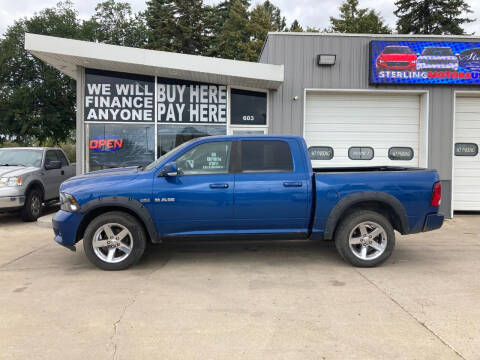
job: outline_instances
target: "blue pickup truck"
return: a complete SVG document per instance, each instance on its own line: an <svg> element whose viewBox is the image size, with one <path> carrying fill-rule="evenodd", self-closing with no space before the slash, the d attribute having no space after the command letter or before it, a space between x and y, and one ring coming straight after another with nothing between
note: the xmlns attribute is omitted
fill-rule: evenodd
<svg viewBox="0 0 480 360"><path fill-rule="evenodd" d="M135 264L143 255L147 242L158 243L169 240L218 238L223 239L293 239L334 240L339 254L345 260L355 266L372 267L384 262L392 253L395 245L395 230L404 235L441 228L444 218L438 211L441 198L441 187L436 170L393 167L324 168L313 169L304 138L293 136L219 136L194 139L179 146L145 167L131 167L97 171L74 177L64 182L60 189L61 209L53 218L55 242L75 251L75 244L83 239L84 253L95 266L107 270L121 270Z"/></svg>

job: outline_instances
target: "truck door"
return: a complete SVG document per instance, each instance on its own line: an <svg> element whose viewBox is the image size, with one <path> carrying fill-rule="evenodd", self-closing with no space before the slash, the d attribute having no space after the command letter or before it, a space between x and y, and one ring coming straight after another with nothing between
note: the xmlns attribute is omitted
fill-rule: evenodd
<svg viewBox="0 0 480 360"><path fill-rule="evenodd" d="M64 153L60 150L56 150L57 152L58 159L60 160L62 164L61 173L62 178L62 182L73 176L72 171L72 167L70 166L68 161Z"/></svg>
<svg viewBox="0 0 480 360"><path fill-rule="evenodd" d="M48 200L59 197L59 187L63 179L62 173L62 169L44 169L45 175L44 179L45 189L45 200ZM47 150L45 156L44 166L52 161L62 161L58 157L56 150Z"/></svg>
<svg viewBox="0 0 480 360"><path fill-rule="evenodd" d="M234 218L238 230L247 230L252 233L267 234L280 234L294 233L298 235L299 231L307 233L309 217L308 208L309 201L308 194L310 180L300 164L294 164L291 149L296 143L289 144L286 140L242 140L240 146L240 168L235 175L234 206Z"/></svg>
<svg viewBox="0 0 480 360"><path fill-rule="evenodd" d="M234 176L230 171L232 141L211 141L205 143L201 143L185 152L176 159L178 176L169 176L155 177L153 187L153 200L157 227L164 236L176 234L187 235L199 235L228 230L231 225L233 214L233 200Z"/></svg>

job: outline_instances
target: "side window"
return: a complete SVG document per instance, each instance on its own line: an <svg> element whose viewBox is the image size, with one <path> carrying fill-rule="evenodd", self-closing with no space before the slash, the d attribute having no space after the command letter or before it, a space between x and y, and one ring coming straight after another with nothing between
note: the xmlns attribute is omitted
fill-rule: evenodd
<svg viewBox="0 0 480 360"><path fill-rule="evenodd" d="M57 161L59 160L57 154L58 153L54 150L48 150L46 151L45 160L45 164L49 164L52 161Z"/></svg>
<svg viewBox="0 0 480 360"><path fill-rule="evenodd" d="M246 140L241 142L241 172L293 172L293 162L289 144L283 141L271 140Z"/></svg>
<svg viewBox="0 0 480 360"><path fill-rule="evenodd" d="M212 142L200 144L182 155L176 160L178 170L181 175L219 174L225 174L229 172L231 145L231 141L226 142Z"/></svg>
<svg viewBox="0 0 480 360"><path fill-rule="evenodd" d="M57 149L57 154L58 158L61 162L62 163L62 167L67 166L68 164L67 158L66 157L62 151L58 150Z"/></svg>

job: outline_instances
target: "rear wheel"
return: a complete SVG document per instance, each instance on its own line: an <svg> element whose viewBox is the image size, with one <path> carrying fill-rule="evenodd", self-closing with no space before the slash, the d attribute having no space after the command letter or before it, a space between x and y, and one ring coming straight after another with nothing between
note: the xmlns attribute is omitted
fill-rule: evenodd
<svg viewBox="0 0 480 360"><path fill-rule="evenodd" d="M336 247L339 253L346 261L355 266L362 267L373 267L382 263L390 257L395 247L395 236L393 228L388 219L376 212L365 210L361 210L347 216L340 224L336 232L335 239Z"/></svg>
<svg viewBox="0 0 480 360"><path fill-rule="evenodd" d="M36 221L41 214L42 206L42 194L39 190L35 189L31 189L27 194L23 208L21 210L21 216L24 221L29 222Z"/></svg>
<svg viewBox="0 0 480 360"><path fill-rule="evenodd" d="M101 215L94 219L88 226L85 232L83 243L86 256L95 266L105 270L123 270L133 265L139 261L144 252L146 244L146 237L143 227L136 218L127 213L119 212L110 212Z"/></svg>

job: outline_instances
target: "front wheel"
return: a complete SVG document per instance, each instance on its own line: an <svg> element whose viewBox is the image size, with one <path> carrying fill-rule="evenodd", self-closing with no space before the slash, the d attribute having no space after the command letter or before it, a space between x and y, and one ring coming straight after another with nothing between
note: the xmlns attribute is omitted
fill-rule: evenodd
<svg viewBox="0 0 480 360"><path fill-rule="evenodd" d="M139 261L143 254L146 246L146 236L143 227L136 218L127 213L119 212L108 212L97 217L88 225L84 235L83 244L85 253L90 262L96 266L104 270L123 270L133 265Z"/></svg>
<svg viewBox="0 0 480 360"><path fill-rule="evenodd" d="M374 267L386 261L391 255L395 246L395 236L393 228L389 220L382 215L373 211L361 210L348 215L340 224L336 232L335 239L336 248L342 258L351 264L358 267Z"/></svg>
<svg viewBox="0 0 480 360"><path fill-rule="evenodd" d="M40 215L42 210L42 195L40 191L36 189L32 189L27 193L24 205L21 211L21 216L24 221L29 222L36 221Z"/></svg>

